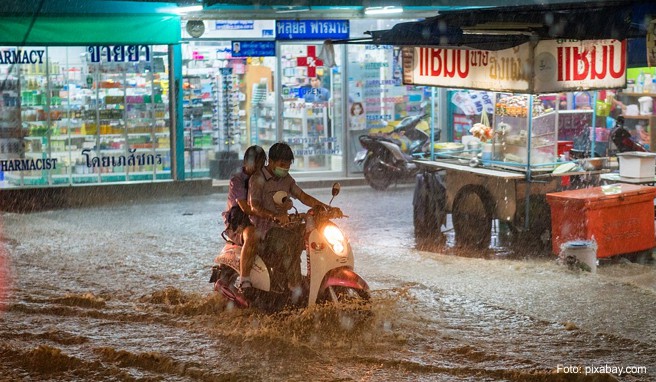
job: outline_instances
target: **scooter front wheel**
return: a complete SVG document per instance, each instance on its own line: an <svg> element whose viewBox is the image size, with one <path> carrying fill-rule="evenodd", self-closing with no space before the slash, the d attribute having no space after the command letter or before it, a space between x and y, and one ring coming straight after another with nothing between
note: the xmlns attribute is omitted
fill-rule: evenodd
<svg viewBox="0 0 656 382"><path fill-rule="evenodd" d="M368 291L362 289L358 289L350 287L336 286L328 286L325 290L322 299L323 301L330 302L337 304L347 304L354 303L365 302L369 301L370 297Z"/></svg>

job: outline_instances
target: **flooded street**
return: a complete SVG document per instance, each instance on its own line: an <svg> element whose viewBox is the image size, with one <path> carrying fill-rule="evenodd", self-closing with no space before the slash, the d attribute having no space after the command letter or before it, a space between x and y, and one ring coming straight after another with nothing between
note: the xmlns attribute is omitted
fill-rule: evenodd
<svg viewBox="0 0 656 382"><path fill-rule="evenodd" d="M225 195L219 194L138 203L25 214L0 213L0 237L12 282L8 300L0 312L0 381L525 381L656 381L656 266L617 261L599 266L597 274L569 270L548 256L462 256L416 250L412 224L412 186L402 186L378 193L367 187L344 187L333 203L351 218L337 221L352 242L356 270L372 287L372 300L368 311L324 307L266 315L250 310L236 310L214 292L208 281L213 260L223 246L221 212L225 205ZM307 190L325 202L330 199L330 189Z"/></svg>

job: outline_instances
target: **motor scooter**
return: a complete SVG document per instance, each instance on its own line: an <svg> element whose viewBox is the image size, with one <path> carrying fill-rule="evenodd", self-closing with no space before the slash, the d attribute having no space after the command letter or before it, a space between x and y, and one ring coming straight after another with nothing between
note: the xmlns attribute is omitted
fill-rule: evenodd
<svg viewBox="0 0 656 382"><path fill-rule="evenodd" d="M427 157L430 153L430 137L425 120L428 114L421 114L416 116L404 118L391 132L372 135L360 135L359 140L364 149L358 152L354 160L356 164L361 165L367 182L371 187L377 190L386 190L391 183L403 178L414 177L418 171L414 159ZM440 131L438 129L435 140L439 140ZM424 128L418 127L425 124Z"/></svg>
<svg viewBox="0 0 656 382"><path fill-rule="evenodd" d="M286 306L308 307L325 302L337 303L355 300L366 302L369 298L369 287L365 280L354 271L354 257L350 244L344 234L330 219L347 217L337 208L323 208L315 207L302 214L297 212L289 214L290 223L284 227L302 246L301 251L305 250L307 263L307 275L301 277L301 291L297 296L287 287L292 272L301 271L294 269L294 260L279 255L274 249L279 243L273 245L266 240L259 246L251 273L251 280L253 287L249 296L244 296L236 289L235 282L239 275L241 246L228 243L216 258L209 282L214 284L214 289L241 308L251 307L270 312L278 311ZM274 194L274 202L283 206L287 199L286 193L281 192L286 195ZM340 191L340 184L334 183L332 190L333 199Z"/></svg>

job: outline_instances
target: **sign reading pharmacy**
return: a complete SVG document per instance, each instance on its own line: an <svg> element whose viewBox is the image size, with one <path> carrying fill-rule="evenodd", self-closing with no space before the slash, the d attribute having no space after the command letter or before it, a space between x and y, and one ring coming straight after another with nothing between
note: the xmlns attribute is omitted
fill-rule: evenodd
<svg viewBox="0 0 656 382"><path fill-rule="evenodd" d="M3 64L9 65L10 64L42 64L45 50L41 49L37 50L33 49L8 49L6 50L0 50L0 65Z"/></svg>
<svg viewBox="0 0 656 382"><path fill-rule="evenodd" d="M276 20L276 40L302 40L349 39L349 20Z"/></svg>
<svg viewBox="0 0 656 382"><path fill-rule="evenodd" d="M275 46L275 41L232 41L232 57L276 57Z"/></svg>
<svg viewBox="0 0 656 382"><path fill-rule="evenodd" d="M404 83L408 84L527 93L542 93L590 89L623 88L626 84L626 41L610 40L542 40L533 47L527 43L508 49L497 51L414 47L403 47L403 63Z"/></svg>

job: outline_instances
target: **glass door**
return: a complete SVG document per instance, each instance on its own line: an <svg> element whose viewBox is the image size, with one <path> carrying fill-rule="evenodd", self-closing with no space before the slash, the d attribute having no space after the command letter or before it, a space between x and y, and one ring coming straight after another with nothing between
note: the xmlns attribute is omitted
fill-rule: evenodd
<svg viewBox="0 0 656 382"><path fill-rule="evenodd" d="M243 154L248 147L255 144L263 146L266 150L277 141L274 88L273 90L276 57L243 57L237 52L233 52L233 41L213 41L199 42L193 41L188 44L183 52L184 62L183 73L185 80L184 97L185 149L186 153L185 160L187 175L193 178L209 176L216 179L229 179L232 173L241 169Z"/></svg>
<svg viewBox="0 0 656 382"><path fill-rule="evenodd" d="M279 56L281 72L280 79L280 93L281 97L279 117L280 122L279 139L289 144L294 151L295 159L292 171L306 173L333 171L343 172L343 139L342 110L344 103L342 96L342 77L339 64L332 67L326 66L319 56L322 48L321 44L301 43L281 43ZM341 53L336 51L336 63L341 62Z"/></svg>

